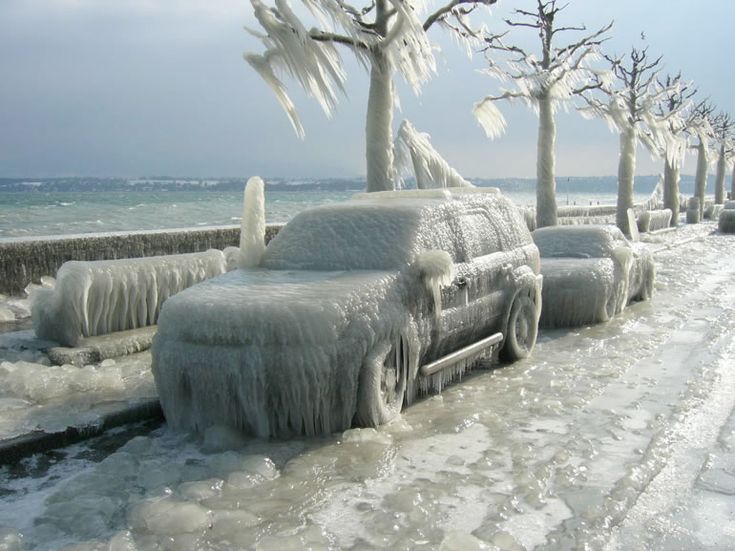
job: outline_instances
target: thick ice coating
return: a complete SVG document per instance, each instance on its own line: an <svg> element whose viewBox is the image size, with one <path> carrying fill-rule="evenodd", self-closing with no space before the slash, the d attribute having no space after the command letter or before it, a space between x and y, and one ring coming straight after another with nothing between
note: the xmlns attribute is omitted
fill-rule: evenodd
<svg viewBox="0 0 735 551"><path fill-rule="evenodd" d="M544 327L571 327L607 321L615 315L621 312L630 301L649 299L652 293L655 274L655 268L651 255L642 244L630 243L616 226L563 226L538 229L532 234L542 257L541 270L544 277L543 294L543 306L540 323Z"/></svg>
<svg viewBox="0 0 735 551"><path fill-rule="evenodd" d="M638 230L643 233L663 229L669 227L673 215L671 209L662 209L658 210L651 210L640 213L637 220Z"/></svg>
<svg viewBox="0 0 735 551"><path fill-rule="evenodd" d="M101 261L67 261L58 271L54 289L37 289L32 296L32 317L34 330L39 338L55 341L66 346L75 346L80 338L152 325L156 323L162 305L169 297L190 286L203 280L225 272L226 268L225 256L221 251L212 249L207 252L155 257Z"/></svg>
<svg viewBox="0 0 735 551"><path fill-rule="evenodd" d="M176 428L202 431L213 425L227 426L260 436L327 433L349 428L355 419L362 425L382 424L421 390L437 389L469 366L466 362L453 371L422 379L416 375L420 365L505 328L511 304L519 292L538 303L538 252L514 204L494 190L490 193L446 192L422 195L390 192L301 212L270 242L258 268L231 272L200 284L171 298L163 309L153 349L153 372L167 421ZM435 306L434 289L440 287L441 309Z"/></svg>
<svg viewBox="0 0 735 551"><path fill-rule="evenodd" d="M265 214L264 183L262 179L256 176L249 179L245 187L244 196L243 212L241 226L239 267L246 268L257 266L265 249L265 233L266 229Z"/></svg>
<svg viewBox="0 0 735 551"><path fill-rule="evenodd" d="M422 189L460 187L472 187L471 183L464 179L436 150L432 145L428 134L418 132L409 121L405 120L401 124L395 141L394 148L395 163L398 170L402 170L409 174L409 166L411 166L415 175L417 188Z"/></svg>

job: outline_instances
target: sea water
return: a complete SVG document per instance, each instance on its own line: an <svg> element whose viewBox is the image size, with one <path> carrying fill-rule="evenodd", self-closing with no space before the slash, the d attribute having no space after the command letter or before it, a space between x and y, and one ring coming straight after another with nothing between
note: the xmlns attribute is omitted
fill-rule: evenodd
<svg viewBox="0 0 735 551"><path fill-rule="evenodd" d="M0 238L142 230L238 224L242 213L242 191L219 191L203 188L199 190L185 191L0 191ZM357 189L344 191L302 190L266 190L266 218L268 223L285 223L300 211L313 206L345 200L357 193ZM557 199L559 205L615 204L615 193L577 193L562 193ZM527 191L504 190L519 205L534 205L535 194ZM640 194L635 200L645 200L647 194Z"/></svg>

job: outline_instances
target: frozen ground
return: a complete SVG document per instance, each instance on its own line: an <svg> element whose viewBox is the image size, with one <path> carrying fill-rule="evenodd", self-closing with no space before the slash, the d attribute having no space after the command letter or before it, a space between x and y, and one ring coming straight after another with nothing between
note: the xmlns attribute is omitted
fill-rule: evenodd
<svg viewBox="0 0 735 551"><path fill-rule="evenodd" d="M735 549L735 383L733 330L735 326L735 236L709 234L715 227L710 222L663 234L650 247L657 250L658 281L652 302L634 304L609 323L570 331L542 332L533 358L466 378L440 395L412 405L399 420L378 430L353 430L327 438L272 442L248 440L213 430L202 443L164 430L124 432L45 456L37 456L15 469L0 471L0 549L42 549L69 546L75 549L371 549L664 549ZM679 247L663 247L694 238Z"/></svg>

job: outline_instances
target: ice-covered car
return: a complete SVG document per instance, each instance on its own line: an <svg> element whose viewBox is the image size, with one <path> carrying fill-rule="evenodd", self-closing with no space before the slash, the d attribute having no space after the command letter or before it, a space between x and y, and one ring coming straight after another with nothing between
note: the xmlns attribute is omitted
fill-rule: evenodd
<svg viewBox="0 0 735 551"><path fill-rule="evenodd" d="M309 209L295 216L268 245L257 268L236 270L186 290L165 302L153 348L153 371L165 416L172 427L200 432L213 425L224 425L260 436L331 433L354 425L373 426L386 422L420 393L435 390L469 367L477 356L494 344L509 360L526 357L535 345L540 305L541 282L538 250L515 205L498 191L433 191L372 193L341 203Z"/></svg>
<svg viewBox="0 0 735 551"><path fill-rule="evenodd" d="M578 225L540 228L532 233L541 255L541 270L544 279L543 292L543 308L540 321L542 327L570 327L607 321L622 310L632 301L649 299L652 294L655 275L655 266L651 255L642 244L630 242L616 226Z"/></svg>

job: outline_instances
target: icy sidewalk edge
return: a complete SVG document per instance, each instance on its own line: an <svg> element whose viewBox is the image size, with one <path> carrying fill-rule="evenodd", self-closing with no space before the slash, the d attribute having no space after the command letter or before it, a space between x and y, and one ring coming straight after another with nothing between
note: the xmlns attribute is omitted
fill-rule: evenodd
<svg viewBox="0 0 735 551"><path fill-rule="evenodd" d="M111 333L82 339L79 346L73 348L61 347L53 347L46 350L49 360L55 365L71 364L81 366L100 362L104 360L133 354L147 350L151 347L153 337L158 329L156 325L141 328Z"/></svg>
<svg viewBox="0 0 735 551"><path fill-rule="evenodd" d="M0 465L16 463L22 459L31 455L45 452L70 445L83 440L98 436L112 428L131 423L147 420L158 420L163 421L163 416L158 399L148 399L141 402L132 404L125 404L102 415L94 422L75 426L68 426L65 430L53 432L36 431L12 438L0 441Z"/></svg>

